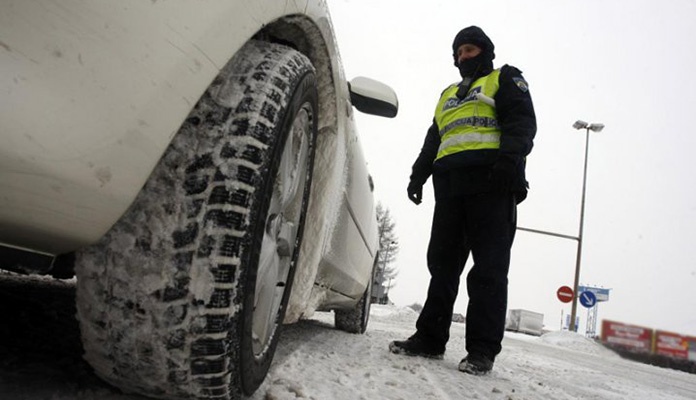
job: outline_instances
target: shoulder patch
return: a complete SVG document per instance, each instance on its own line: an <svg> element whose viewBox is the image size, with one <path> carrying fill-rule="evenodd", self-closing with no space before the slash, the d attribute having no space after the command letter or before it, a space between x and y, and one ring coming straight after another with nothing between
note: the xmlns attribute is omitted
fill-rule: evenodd
<svg viewBox="0 0 696 400"><path fill-rule="evenodd" d="M529 89L528 84L523 78L519 77L513 77L512 79L516 85L522 92L526 93Z"/></svg>

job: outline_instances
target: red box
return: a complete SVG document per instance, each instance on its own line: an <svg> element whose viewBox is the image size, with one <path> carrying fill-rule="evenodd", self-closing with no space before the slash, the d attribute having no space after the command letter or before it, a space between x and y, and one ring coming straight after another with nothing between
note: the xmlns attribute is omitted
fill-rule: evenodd
<svg viewBox="0 0 696 400"><path fill-rule="evenodd" d="M657 330L655 334L655 354L662 355L682 359L687 359L689 356L689 341L687 337L677 333Z"/></svg>
<svg viewBox="0 0 696 400"><path fill-rule="evenodd" d="M626 348L636 352L643 352L648 353L652 352L653 334L653 330L649 328L633 325L626 324L619 322L607 320L602 320L602 332L601 336L602 342L613 346L617 346Z"/></svg>

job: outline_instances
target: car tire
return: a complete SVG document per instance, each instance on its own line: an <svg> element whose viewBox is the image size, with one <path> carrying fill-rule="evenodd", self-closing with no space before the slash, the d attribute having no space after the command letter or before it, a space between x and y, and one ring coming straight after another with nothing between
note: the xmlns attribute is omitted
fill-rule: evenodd
<svg viewBox="0 0 696 400"><path fill-rule="evenodd" d="M374 267L367 287L359 302L352 309L344 310L334 310L334 324L337 329L350 333L363 334L366 330L368 325L370 313L372 291L374 279ZM376 260L374 265L376 266Z"/></svg>
<svg viewBox="0 0 696 400"><path fill-rule="evenodd" d="M225 67L191 112L130 209L98 244L77 252L77 305L85 357L100 377L125 391L161 398L236 399L254 392L265 378L275 351L294 276L309 198L319 111L316 76L310 59L289 47L250 40Z"/></svg>

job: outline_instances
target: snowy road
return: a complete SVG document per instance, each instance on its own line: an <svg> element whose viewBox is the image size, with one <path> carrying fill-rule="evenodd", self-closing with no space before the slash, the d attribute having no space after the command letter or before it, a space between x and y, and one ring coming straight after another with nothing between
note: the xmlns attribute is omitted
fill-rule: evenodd
<svg viewBox="0 0 696 400"><path fill-rule="evenodd" d="M368 333L361 337L331 330L331 315L325 314L316 316L319 321L304 322L286 330L285 342L279 351L269 378L253 399L293 399L298 398L350 400L361 399L417 399L421 400L486 399L696 399L696 375L646 365L622 359L613 353L579 335L557 332L538 338L521 334L507 333L502 352L491 375L483 377L465 375L457 370L457 364L464 355L464 324L453 324L451 339L444 360L439 361L393 355L386 350L389 340L404 338L411 334L417 314L410 310L374 305Z"/></svg>
<svg viewBox="0 0 696 400"><path fill-rule="evenodd" d="M492 374L484 377L474 377L457 372L457 364L464 355L464 324L453 324L452 335L444 360L431 360L393 355L387 351L387 342L411 335L416 316L412 310L374 305L370 325L365 335L352 335L333 329L333 315L319 312L314 319L286 327L268 378L251 400L287 400L291 399L344 400L402 399L407 400L495 399L507 400L538 399L658 399L679 400L696 399L696 375L641 364L625 360L578 335L566 333L550 333L541 338L508 333ZM77 324L71 317L74 313L74 288L71 284L13 278L0 281L0 400L143 400L142 397L122 394L98 380L81 358Z"/></svg>

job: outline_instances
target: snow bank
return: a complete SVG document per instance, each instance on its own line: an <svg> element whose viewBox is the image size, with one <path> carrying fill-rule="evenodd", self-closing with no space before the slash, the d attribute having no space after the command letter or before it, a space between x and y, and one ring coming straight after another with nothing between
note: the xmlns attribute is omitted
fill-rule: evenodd
<svg viewBox="0 0 696 400"><path fill-rule="evenodd" d="M604 347L599 343L580 334L568 331L557 331L544 334L539 339L541 342L555 346L579 352L597 355L619 357L616 353Z"/></svg>
<svg viewBox="0 0 696 400"><path fill-rule="evenodd" d="M397 321L410 321L417 318L419 314L414 310L408 307L401 308L389 305L372 304L370 314L372 318Z"/></svg>

